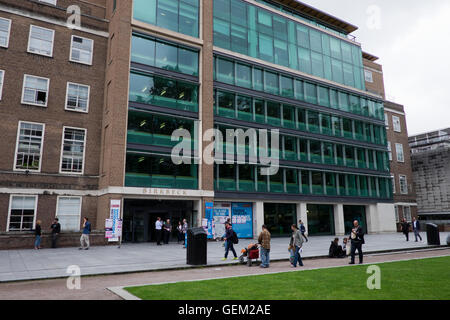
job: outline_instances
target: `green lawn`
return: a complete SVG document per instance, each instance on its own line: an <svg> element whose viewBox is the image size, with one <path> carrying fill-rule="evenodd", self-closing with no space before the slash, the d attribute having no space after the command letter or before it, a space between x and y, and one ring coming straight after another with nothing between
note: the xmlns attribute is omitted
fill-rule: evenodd
<svg viewBox="0 0 450 320"><path fill-rule="evenodd" d="M246 276L235 278L200 281L126 288L131 293L143 299L151 300L309 300L346 299L391 300L423 300L450 299L450 256L444 257L376 264L381 268L381 290L368 290L366 283L370 274L366 274L368 266L351 266L335 268L312 270L255 276Z"/></svg>

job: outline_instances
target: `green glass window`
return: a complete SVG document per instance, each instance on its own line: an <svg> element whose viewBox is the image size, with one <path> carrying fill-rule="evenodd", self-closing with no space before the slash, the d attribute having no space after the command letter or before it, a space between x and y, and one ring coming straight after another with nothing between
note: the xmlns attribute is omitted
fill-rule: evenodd
<svg viewBox="0 0 450 320"><path fill-rule="evenodd" d="M311 52L312 73L312 75L319 77L324 78L324 67L323 58L322 54L315 52Z"/></svg>
<svg viewBox="0 0 450 320"><path fill-rule="evenodd" d="M325 178L326 194L329 195L337 195L336 176L334 173L325 173Z"/></svg>
<svg viewBox="0 0 450 320"><path fill-rule="evenodd" d="M309 194L311 193L310 174L310 173L311 172L302 170L301 173L301 183L302 187L301 189L303 194Z"/></svg>
<svg viewBox="0 0 450 320"><path fill-rule="evenodd" d="M247 33L247 29L244 27L236 25L231 25L231 50L235 52L247 55L248 51L247 45L248 45Z"/></svg>
<svg viewBox="0 0 450 320"><path fill-rule="evenodd" d="M324 70L324 76L326 79L331 81L333 79L332 76L332 69L331 58L327 56L323 56Z"/></svg>
<svg viewBox="0 0 450 320"><path fill-rule="evenodd" d="M346 42L342 41L341 42L342 57L343 61L344 61L350 64L352 64L353 60L352 59L352 50L351 48L352 46Z"/></svg>
<svg viewBox="0 0 450 320"><path fill-rule="evenodd" d="M367 168L366 155L366 150L361 148L357 148L358 165L359 168Z"/></svg>
<svg viewBox="0 0 450 320"><path fill-rule="evenodd" d="M273 102L267 102L267 123L274 126L281 126L281 111L280 104Z"/></svg>
<svg viewBox="0 0 450 320"><path fill-rule="evenodd" d="M289 193L295 194L299 193L298 175L298 171L293 169L285 169L286 183L286 192Z"/></svg>
<svg viewBox="0 0 450 320"><path fill-rule="evenodd" d="M218 165L219 175L219 190L224 191L236 191L236 165L232 164L221 164L223 165Z"/></svg>
<svg viewBox="0 0 450 320"><path fill-rule="evenodd" d="M264 91L263 71L263 70L256 68L254 68L253 71L253 89L259 91Z"/></svg>
<svg viewBox="0 0 450 320"><path fill-rule="evenodd" d="M255 166L247 165L239 165L239 191L250 192L256 192L255 175L255 171L256 167Z"/></svg>
<svg viewBox="0 0 450 320"><path fill-rule="evenodd" d="M294 79L282 76L281 77L281 95L285 97L294 98L294 93L293 80Z"/></svg>
<svg viewBox="0 0 450 320"><path fill-rule="evenodd" d="M356 121L355 119L354 123L355 129L355 138L358 140L363 141L365 140L364 133L364 123L360 122L362 121Z"/></svg>
<svg viewBox="0 0 450 320"><path fill-rule="evenodd" d="M239 86L247 88L251 88L252 86L251 82L252 78L251 75L252 71L250 66L245 65L237 63L236 66L236 85Z"/></svg>
<svg viewBox="0 0 450 320"><path fill-rule="evenodd" d="M332 120L333 132L334 135L340 137L343 135L342 130L341 119L340 117L332 116Z"/></svg>
<svg viewBox="0 0 450 320"><path fill-rule="evenodd" d="M264 123L266 122L265 111L265 105L264 101L256 99L254 100L255 112L255 121L258 123Z"/></svg>
<svg viewBox="0 0 450 320"><path fill-rule="evenodd" d="M217 61L218 68L217 73L217 80L221 82L224 82L230 84L234 84L234 63L231 61L223 59L218 58Z"/></svg>
<svg viewBox="0 0 450 320"><path fill-rule="evenodd" d="M338 60L334 59L332 59L332 67L333 81L340 83L343 83L344 80L343 75L342 62Z"/></svg>
<svg viewBox="0 0 450 320"><path fill-rule="evenodd" d="M272 94L278 95L279 93L279 79L278 74L266 71L264 72L265 80L265 91Z"/></svg>
<svg viewBox="0 0 450 320"><path fill-rule="evenodd" d="M227 49L231 49L231 38L230 23L228 22L215 17L214 20L214 25L213 29L214 35L214 44L222 48ZM216 3L215 0L214 3Z"/></svg>
<svg viewBox="0 0 450 320"><path fill-rule="evenodd" d="M324 134L328 135L332 135L332 129L331 116L329 115L324 114L320 114L321 129L321 133Z"/></svg>
<svg viewBox="0 0 450 320"><path fill-rule="evenodd" d="M262 175L261 173L261 169L263 168L257 167L257 184L258 192L267 192L268 190L268 176L266 175Z"/></svg>
<svg viewBox="0 0 450 320"><path fill-rule="evenodd" d="M322 151L321 142L319 141L310 140L309 146L310 148L310 158L312 163L322 163Z"/></svg>
<svg viewBox="0 0 450 320"><path fill-rule="evenodd" d="M274 53L273 40L272 38L268 36L263 34L259 34L258 36L259 42L259 58L266 61L271 62L273 62Z"/></svg>
<svg viewBox="0 0 450 320"><path fill-rule="evenodd" d="M247 27L247 5L243 2L239 0L231 0L231 20L232 24L239 25L245 27ZM216 10L213 12L217 13L216 12L220 13L220 7L219 10L214 9Z"/></svg>
<svg viewBox="0 0 450 320"><path fill-rule="evenodd" d="M179 48L178 53L178 70L182 73L195 76L198 76L199 63L198 56L198 52L195 52L191 50Z"/></svg>
<svg viewBox="0 0 450 320"><path fill-rule="evenodd" d="M334 145L332 143L328 143L324 142L323 144L324 162L327 164L335 165L334 149Z"/></svg>
<svg viewBox="0 0 450 320"><path fill-rule="evenodd" d="M150 39L133 35L132 40L131 61L147 65L154 66L155 64L155 41Z"/></svg>
<svg viewBox="0 0 450 320"><path fill-rule="evenodd" d="M297 25L296 27L297 31L297 43L298 45L303 47L308 48L310 47L309 42L309 35L308 28L302 25L298 24Z"/></svg>
<svg viewBox="0 0 450 320"><path fill-rule="evenodd" d="M351 167L356 167L355 155L355 151L354 147L346 146L345 147L345 156L346 166Z"/></svg>
<svg viewBox="0 0 450 320"><path fill-rule="evenodd" d="M350 86L354 87L355 86L353 73L353 69L352 65L345 63L343 63L343 68L344 84Z"/></svg>
<svg viewBox="0 0 450 320"><path fill-rule="evenodd" d="M338 174L338 181L339 185L338 192L339 190L339 195L343 196L347 195L346 180L346 176L343 174Z"/></svg>
<svg viewBox="0 0 450 320"><path fill-rule="evenodd" d="M298 108L297 111L297 127L299 130L306 131L306 122L307 124L306 115L306 111L303 109Z"/></svg>
<svg viewBox="0 0 450 320"><path fill-rule="evenodd" d="M221 18L228 21L230 20L230 11L231 9L230 4L230 0L217 0L213 1L213 8L214 16L217 17ZM237 3L242 3L239 1L232 1L234 5Z"/></svg>
<svg viewBox="0 0 450 320"><path fill-rule="evenodd" d="M156 67L164 69L173 71L177 71L177 67L178 53L177 47L163 43L158 42L157 44L156 42L156 58L155 65Z"/></svg>
<svg viewBox="0 0 450 320"><path fill-rule="evenodd" d="M283 149L284 154L283 156L285 160L294 160L292 161L298 160L297 153L297 143L296 138L289 136L285 136L283 137L284 141L284 151Z"/></svg>
<svg viewBox="0 0 450 320"><path fill-rule="evenodd" d="M315 133L319 133L320 132L320 128L319 113L312 111L309 110L307 114L308 116L308 131Z"/></svg>
<svg viewBox="0 0 450 320"><path fill-rule="evenodd" d="M320 86L318 87L319 95L319 105L325 106L326 107L330 107L330 102L329 89L325 87Z"/></svg>
<svg viewBox="0 0 450 320"><path fill-rule="evenodd" d="M134 8L134 12L133 14L135 19L144 22L154 25L156 25L156 16L157 0L134 0L133 6Z"/></svg>
<svg viewBox="0 0 450 320"><path fill-rule="evenodd" d="M331 56L330 43L330 37L328 35L323 33L322 36L322 50L323 54L328 55L326 56Z"/></svg>
<svg viewBox="0 0 450 320"><path fill-rule="evenodd" d="M349 99L350 109L351 112L357 114L361 114L361 110L359 102L359 97L354 95L349 95Z"/></svg>
<svg viewBox="0 0 450 320"><path fill-rule="evenodd" d="M340 166L344 166L344 146L342 145L336 145L336 157L337 165Z"/></svg>
<svg viewBox="0 0 450 320"><path fill-rule="evenodd" d="M235 110L235 95L231 93L224 92L218 91L217 93L218 99L218 103L219 115L222 116L230 118L234 118L236 117Z"/></svg>
<svg viewBox="0 0 450 320"><path fill-rule="evenodd" d="M310 74L312 73L311 67L311 63L310 50L299 47L298 50L298 57L299 61L300 71Z"/></svg>
<svg viewBox="0 0 450 320"><path fill-rule="evenodd" d="M287 33L288 35L287 28L287 20L284 18L276 16L274 16L273 19L273 23L274 37L283 40L287 40Z"/></svg>
<svg viewBox="0 0 450 320"><path fill-rule="evenodd" d="M306 101L313 104L317 104L317 86L314 84L307 82L305 82L304 85L305 87Z"/></svg>
<svg viewBox="0 0 450 320"><path fill-rule="evenodd" d="M274 49L275 61L274 61L276 64L284 66L289 67L289 59L288 46L286 42L281 40L275 39L274 42Z"/></svg>
<svg viewBox="0 0 450 320"><path fill-rule="evenodd" d="M238 95L237 98L237 106L238 118L239 120L248 121L253 121L252 100L250 97L247 97Z"/></svg>
<svg viewBox="0 0 450 320"><path fill-rule="evenodd" d="M199 22L198 3L197 1L181 1L179 5L179 28L178 32L189 35L194 37L198 37ZM189 5L195 3L195 6Z"/></svg>
<svg viewBox="0 0 450 320"><path fill-rule="evenodd" d="M299 141L299 145L300 159L299 159L300 161L305 162L309 161L308 158L308 144L307 140L303 139L298 139Z"/></svg>
<svg viewBox="0 0 450 320"><path fill-rule="evenodd" d="M268 35L273 35L272 20L272 15L267 11L262 9L258 9L257 12L258 31Z"/></svg>
<svg viewBox="0 0 450 320"><path fill-rule="evenodd" d="M295 79L295 98L299 100L304 101L304 88L303 81Z"/></svg>
<svg viewBox="0 0 450 320"><path fill-rule="evenodd" d="M295 107L286 105L283 105L283 127L287 128L294 129L296 128L295 117Z"/></svg>
<svg viewBox="0 0 450 320"><path fill-rule="evenodd" d="M281 169L279 169L277 173L273 175L269 176L270 186L270 192L279 193L280 193L284 192L283 175L283 170Z"/></svg>
<svg viewBox="0 0 450 320"><path fill-rule="evenodd" d="M341 59L341 49L340 40L336 38L332 37L330 37L330 42L331 56L336 59Z"/></svg>
<svg viewBox="0 0 450 320"><path fill-rule="evenodd" d="M311 49L317 52L322 53L322 43L321 32L317 31L318 30L311 29L309 33L310 33L310 43Z"/></svg>
<svg viewBox="0 0 450 320"><path fill-rule="evenodd" d="M349 112L350 111L349 100L348 94L343 92L339 92L339 109L343 111Z"/></svg>
<svg viewBox="0 0 450 320"><path fill-rule="evenodd" d="M311 179L312 185L313 194L318 195L320 195L324 194L323 177L322 172L319 172L313 171L311 175Z"/></svg>
<svg viewBox="0 0 450 320"><path fill-rule="evenodd" d="M170 0L158 0L157 17L157 23L160 27L179 32L178 19L178 6L179 2L174 1Z"/></svg>
<svg viewBox="0 0 450 320"><path fill-rule="evenodd" d="M353 175L347 175L347 176L348 194L351 196L358 196L357 178L357 176Z"/></svg>

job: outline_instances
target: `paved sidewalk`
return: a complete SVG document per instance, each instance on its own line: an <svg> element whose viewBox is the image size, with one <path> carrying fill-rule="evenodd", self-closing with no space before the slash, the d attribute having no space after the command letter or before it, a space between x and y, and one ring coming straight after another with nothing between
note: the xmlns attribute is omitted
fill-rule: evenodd
<svg viewBox="0 0 450 320"><path fill-rule="evenodd" d="M67 279L57 279L4 283L0 283L0 300L31 300L35 299L44 300L120 300L120 298L106 288L150 284L154 284L169 281L199 280L213 278L264 274L278 272L300 272L307 270L340 266L348 266L348 259L325 259L304 260L305 267L292 269L287 261L279 262L272 262L269 269L264 269L242 265L178 270L166 270L154 272L145 272L115 275L97 276L82 278L80 290L68 290L66 285ZM367 265L389 261L397 261L450 255L450 248L437 250L415 251L408 253L404 253L368 255L364 258Z"/></svg>
<svg viewBox="0 0 450 320"><path fill-rule="evenodd" d="M120 249L116 246L94 247L86 251L81 251L76 248L44 249L40 250L14 250L0 251L0 282L67 277L67 266L76 265L80 267L82 275L95 275L158 270L189 267L186 263L186 251L181 245L171 244L157 247L153 242L143 244L124 244ZM393 234L365 235L366 243L364 249L365 253L383 251L427 247L426 240L426 235L422 233L423 242L406 241L403 235L399 233ZM327 255L330 243L334 236L326 236L322 237L311 237L309 242L304 245L302 257L322 257ZM288 259L287 247L289 243L289 238L274 238L272 241L271 260ZM222 257L225 250L220 242L208 242L208 265L223 265ZM241 249L249 244L252 240L241 240L235 248L239 256ZM448 233L441 233L441 244L445 244ZM229 259L227 263L238 263ZM410 238L414 239L412 232Z"/></svg>

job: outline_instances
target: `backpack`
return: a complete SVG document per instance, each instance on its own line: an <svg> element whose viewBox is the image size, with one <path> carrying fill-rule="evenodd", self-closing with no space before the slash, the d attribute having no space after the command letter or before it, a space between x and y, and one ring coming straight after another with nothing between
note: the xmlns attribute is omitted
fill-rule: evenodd
<svg viewBox="0 0 450 320"><path fill-rule="evenodd" d="M237 235L235 231L233 229L232 231L232 235L231 240L233 244L238 244L239 242L238 236Z"/></svg>

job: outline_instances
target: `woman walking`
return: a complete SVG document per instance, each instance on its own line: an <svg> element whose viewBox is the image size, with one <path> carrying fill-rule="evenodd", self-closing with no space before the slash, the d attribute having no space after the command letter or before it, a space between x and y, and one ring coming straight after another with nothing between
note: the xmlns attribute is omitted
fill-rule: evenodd
<svg viewBox="0 0 450 320"><path fill-rule="evenodd" d="M41 233L42 235L41 228L41 222L39 219L36 223L35 234L35 246L34 244L35 250L41 249L40 245L41 243Z"/></svg>
<svg viewBox="0 0 450 320"><path fill-rule="evenodd" d="M302 248L302 245L304 241L300 231L299 231L298 227L294 224L291 226L292 234L290 245L290 247L292 247L294 251L294 258L292 264L291 262L291 267L296 268L298 262L299 266L303 266L303 264L299 250Z"/></svg>

